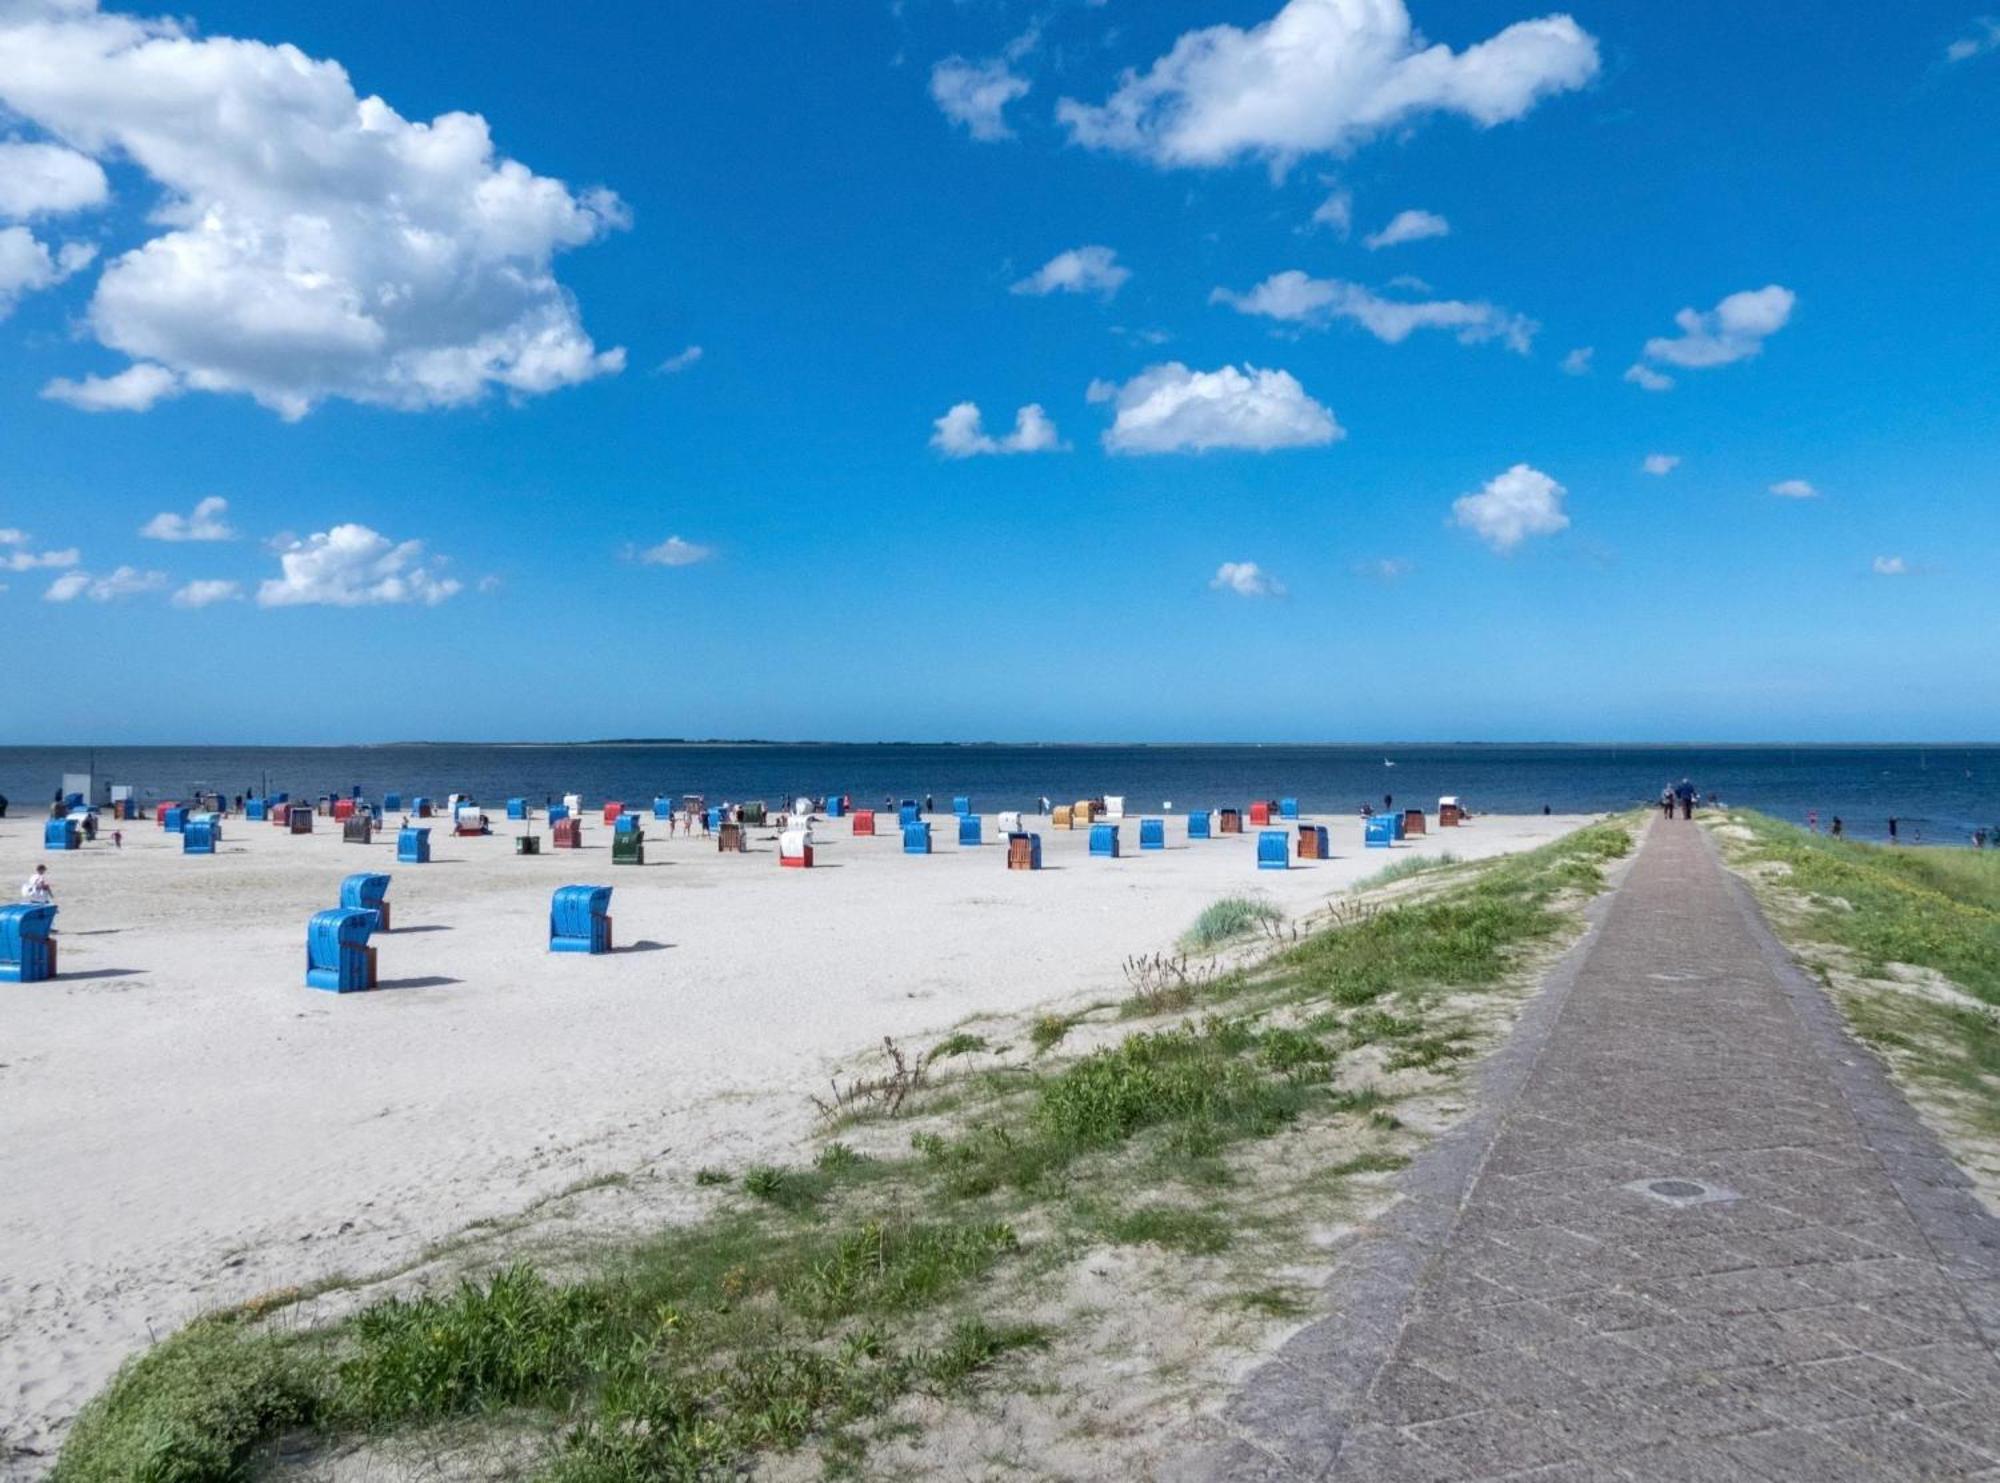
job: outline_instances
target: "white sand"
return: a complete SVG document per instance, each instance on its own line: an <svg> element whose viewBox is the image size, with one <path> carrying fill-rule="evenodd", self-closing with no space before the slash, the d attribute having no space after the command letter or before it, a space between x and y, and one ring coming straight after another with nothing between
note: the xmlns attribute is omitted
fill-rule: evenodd
<svg viewBox="0 0 2000 1483"><path fill-rule="evenodd" d="M182 857L179 840L145 820L78 853L43 855L40 819L0 820L0 886L10 893L46 858L60 903L60 981L0 990L0 1474L36 1475L47 1466L65 1424L125 1357L205 1310L286 1285L389 1267L474 1220L505 1215L582 1177L660 1160L685 1169L791 1157L831 1069L886 1034L919 1046L970 1014L1127 990L1118 965L1127 954L1165 948L1216 897L1255 891L1297 914L1407 853L1362 849L1357 819L1330 820L1336 859L1272 873L1254 869L1254 832L1189 846L1175 817L1167 852L1138 852L1136 818L1124 822L1124 859L1089 859L1086 834L1043 830L1047 870L1007 872L1001 846L959 850L949 818L938 820L933 857L905 857L895 834L854 840L845 820L820 826L819 869L780 870L772 830L753 830L753 854L720 856L711 842L649 835L645 869L611 866L608 831L592 815L585 850L515 857L508 824L491 838L453 839L440 821L429 866L395 866L392 829L371 848L344 844L328 819L311 838L232 819L217 857ZM304 925L313 911L337 904L340 878L360 869L391 871L394 932L378 937L382 991L344 997L303 987ZM551 888L576 881L614 885L615 956L552 956L545 949ZM1540 843L1584 821L1562 816L1482 819L1411 842L1408 849L1476 858Z"/></svg>

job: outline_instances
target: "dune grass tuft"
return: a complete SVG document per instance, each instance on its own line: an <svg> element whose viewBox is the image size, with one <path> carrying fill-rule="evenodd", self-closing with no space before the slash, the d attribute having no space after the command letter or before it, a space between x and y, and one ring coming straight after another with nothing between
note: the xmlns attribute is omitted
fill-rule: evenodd
<svg viewBox="0 0 2000 1483"><path fill-rule="evenodd" d="M1283 913L1272 903L1255 897L1231 896L1214 901L1200 913L1192 927L1183 935L1182 945L1192 950L1207 951L1249 935L1266 925L1282 921Z"/></svg>

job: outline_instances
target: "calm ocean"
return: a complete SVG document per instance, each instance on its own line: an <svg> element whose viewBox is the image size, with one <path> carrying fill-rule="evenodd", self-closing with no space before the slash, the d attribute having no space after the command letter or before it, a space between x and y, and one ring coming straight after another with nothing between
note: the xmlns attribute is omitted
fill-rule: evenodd
<svg viewBox="0 0 2000 1483"><path fill-rule="evenodd" d="M970 795L980 810L1032 806L1043 793L1058 800L1124 794L1132 811L1213 806L1267 796L1297 796L1308 812L1346 812L1389 795L1431 808L1440 794L1458 794L1476 812L1603 811L1655 799L1662 785L1688 776L1703 793L1799 822L1816 809L1823 825L1838 813L1857 837L1883 838L1890 815L1905 820L1903 839L1956 844L2000 822L2000 747L1406 745L1375 746L779 745L407 745L337 748L0 748L0 792L22 809L38 808L52 798L63 772L95 767L100 780L136 785L144 797L171 800L199 788L314 796L359 786L364 796L465 793L491 805L513 796L648 801L658 794L702 793L714 801L847 793L859 803L906 797Z"/></svg>

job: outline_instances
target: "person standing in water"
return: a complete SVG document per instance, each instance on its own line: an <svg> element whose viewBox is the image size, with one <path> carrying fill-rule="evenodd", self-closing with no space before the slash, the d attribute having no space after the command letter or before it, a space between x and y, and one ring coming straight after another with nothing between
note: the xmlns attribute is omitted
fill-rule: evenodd
<svg viewBox="0 0 2000 1483"><path fill-rule="evenodd" d="M1899 829L1899 819L1892 815L1887 822L1889 842L1893 845L1898 843Z"/></svg>

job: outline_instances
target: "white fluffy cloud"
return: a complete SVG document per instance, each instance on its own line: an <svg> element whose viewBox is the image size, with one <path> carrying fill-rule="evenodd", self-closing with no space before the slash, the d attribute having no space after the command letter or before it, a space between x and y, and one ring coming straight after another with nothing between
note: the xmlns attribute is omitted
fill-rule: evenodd
<svg viewBox="0 0 2000 1483"><path fill-rule="evenodd" d="M1761 289L1728 294L1709 312L1685 307L1674 316L1680 335L1648 339L1643 352L1647 358L1685 369L1706 369L1753 357L1761 352L1764 340L1786 326L1796 302L1795 293L1781 286L1771 284Z"/></svg>
<svg viewBox="0 0 2000 1483"><path fill-rule="evenodd" d="M1272 19L1246 30L1227 23L1185 33L1143 73L1128 70L1107 102L1096 107L1065 98L1056 112L1078 144L1139 155L1163 166L1220 166L1247 155L1269 158L1277 169L1308 153L1346 153L1386 129L1431 112L1456 113L1486 127L1521 117L1546 95L1583 87L1598 71L1597 43L1571 17L1559 14L1517 23L1461 52L1423 42L1401 0L1289 0Z"/></svg>
<svg viewBox="0 0 2000 1483"><path fill-rule="evenodd" d="M1400 212L1378 231L1363 238L1363 245L1372 251L1404 243L1433 238L1448 236L1451 230L1448 220L1440 215L1422 209L1408 209Z"/></svg>
<svg viewBox="0 0 2000 1483"><path fill-rule="evenodd" d="M344 607L413 603L434 606L458 593L463 585L424 561L422 541L395 542L364 525L348 522L305 538L289 540L280 549L281 576L260 583L256 601L262 607L321 605Z"/></svg>
<svg viewBox="0 0 2000 1483"><path fill-rule="evenodd" d="M1948 63L1962 62L2000 49L2000 19L1992 16L1981 16L1974 19L1972 31L1948 44L1945 54Z"/></svg>
<svg viewBox="0 0 2000 1483"><path fill-rule="evenodd" d="M1312 225L1330 228L1344 239L1349 235L1352 225L1352 195L1344 189L1335 189L1313 212L1311 219Z"/></svg>
<svg viewBox="0 0 2000 1483"><path fill-rule="evenodd" d="M960 459L983 455L1001 455L1060 451L1063 447L1056 428L1040 404L1029 404L1018 409L1013 432L997 439L984 432L982 414L977 404L969 401L956 404L935 421L930 446L947 457Z"/></svg>
<svg viewBox="0 0 2000 1483"><path fill-rule="evenodd" d="M19 529L0 530L0 546L11 548L0 553L0 569L18 573L41 569L58 569L76 566L80 561L80 551L76 548L35 551L30 549L27 535Z"/></svg>
<svg viewBox="0 0 2000 1483"><path fill-rule="evenodd" d="M1028 93L1031 83L1013 72L1006 58L994 58L975 63L957 55L938 62L931 71L930 90L932 98L949 120L965 127L974 140L993 142L1013 137L1003 115L1007 106Z"/></svg>
<svg viewBox="0 0 2000 1483"><path fill-rule="evenodd" d="M1045 296L1055 293L1096 293L1109 301L1131 276L1130 270L1118 263L1115 250L1103 245L1089 245L1061 252L1031 275L1013 284L1011 291L1018 295Z"/></svg>
<svg viewBox="0 0 2000 1483"><path fill-rule="evenodd" d="M1661 373L1641 363L1636 363L1627 368L1623 376L1623 380L1637 385L1648 392L1663 392L1671 390L1676 384L1674 378Z"/></svg>
<svg viewBox="0 0 2000 1483"><path fill-rule="evenodd" d="M196 503L191 514L184 516L174 512L163 512L155 516L140 529L139 534L148 539L170 542L212 542L233 540L237 533L227 522L228 500L218 496L209 496Z"/></svg>
<svg viewBox="0 0 2000 1483"><path fill-rule="evenodd" d="M83 243L68 243L53 252L26 227L17 225L0 228L0 320L10 315L21 297L62 282L88 265L95 258L95 249Z"/></svg>
<svg viewBox="0 0 2000 1483"><path fill-rule="evenodd" d="M1480 491L1462 496L1453 503L1454 523L1469 530L1498 553L1509 553L1529 536L1555 534L1571 524L1563 508L1566 489L1550 477L1524 463L1516 465L1487 482Z"/></svg>
<svg viewBox="0 0 2000 1483"><path fill-rule="evenodd" d="M1878 556L1873 559L1872 570L1876 575L1891 576L1899 576L1908 574L1909 570L1908 564L1902 556Z"/></svg>
<svg viewBox="0 0 2000 1483"><path fill-rule="evenodd" d="M1516 352L1527 354L1539 325L1531 319L1483 301L1390 299L1360 284L1334 279L1315 279L1296 269L1272 275L1245 294L1218 287L1211 293L1211 302L1225 304L1241 312L1296 324L1322 325L1339 318L1356 323L1385 343L1400 343L1419 328L1451 330L1462 343L1473 344L1497 339Z"/></svg>
<svg viewBox="0 0 2000 1483"><path fill-rule="evenodd" d="M1310 397L1289 372L1227 365L1210 372L1193 371L1179 361L1152 366L1120 387L1099 381L1090 386L1090 400L1115 404L1115 419L1102 441L1111 453L1151 454L1232 449L1259 451L1326 445L1346 436L1331 410Z"/></svg>
<svg viewBox="0 0 2000 1483"><path fill-rule="evenodd" d="M235 581L215 579L192 580L173 593L170 600L173 605L185 609L201 609L221 602L239 600L243 595L241 583Z"/></svg>
<svg viewBox="0 0 2000 1483"><path fill-rule="evenodd" d="M551 270L554 257L626 223L624 207L608 190L576 191L496 153L484 118L447 112L426 123L405 119L380 97L358 95L341 65L280 44L190 35L179 22L100 11L95 0L8 0L0 6L0 106L91 156L129 161L160 187L149 213L158 233L105 266L89 308L86 326L104 346L164 370L188 389L245 393L290 418L331 396L404 409L467 404L496 387L521 395L546 392L623 368L623 351L599 351L583 329L576 303ZM89 382L50 387L52 395L98 409L148 406L162 395L94 394Z"/></svg>
<svg viewBox="0 0 2000 1483"><path fill-rule="evenodd" d="M168 584L166 574L156 571L142 571L127 565L121 565L105 576L95 577L84 571L71 571L56 579L45 592L44 601L65 603L85 595L92 601L107 603L137 594L159 590Z"/></svg>
<svg viewBox="0 0 2000 1483"><path fill-rule="evenodd" d="M1595 347L1575 347L1564 356L1559 367L1565 374L1573 376L1583 376L1591 373Z"/></svg>
<svg viewBox="0 0 2000 1483"><path fill-rule="evenodd" d="M1650 475L1663 476L1671 473L1683 461L1679 456L1659 453L1650 453L1644 458L1642 466L1644 472Z"/></svg>
<svg viewBox="0 0 2000 1483"><path fill-rule="evenodd" d="M636 559L645 564L679 568L698 564L712 558L715 553L712 547L688 541L676 534L656 545L636 552Z"/></svg>
<svg viewBox="0 0 2000 1483"><path fill-rule="evenodd" d="M1794 499L1809 499L1817 497L1819 492L1814 485L1803 479L1793 478L1774 483L1769 488L1769 492L1780 497Z"/></svg>
<svg viewBox="0 0 2000 1483"><path fill-rule="evenodd" d="M39 216L65 214L101 205L108 199L108 182L102 167L88 156L56 144L36 142L0 141L0 216L21 220Z"/></svg>
<svg viewBox="0 0 2000 1483"><path fill-rule="evenodd" d="M1284 596L1286 591L1285 585L1263 569L1255 561L1233 562L1226 561L1219 566L1209 585L1213 590L1225 590L1242 597L1255 598Z"/></svg>
<svg viewBox="0 0 2000 1483"><path fill-rule="evenodd" d="M162 366L147 362L138 362L111 376L88 375L78 380L60 377L52 379L41 391L42 396L88 412L123 411L143 412L159 402L182 394L186 389L179 376Z"/></svg>

